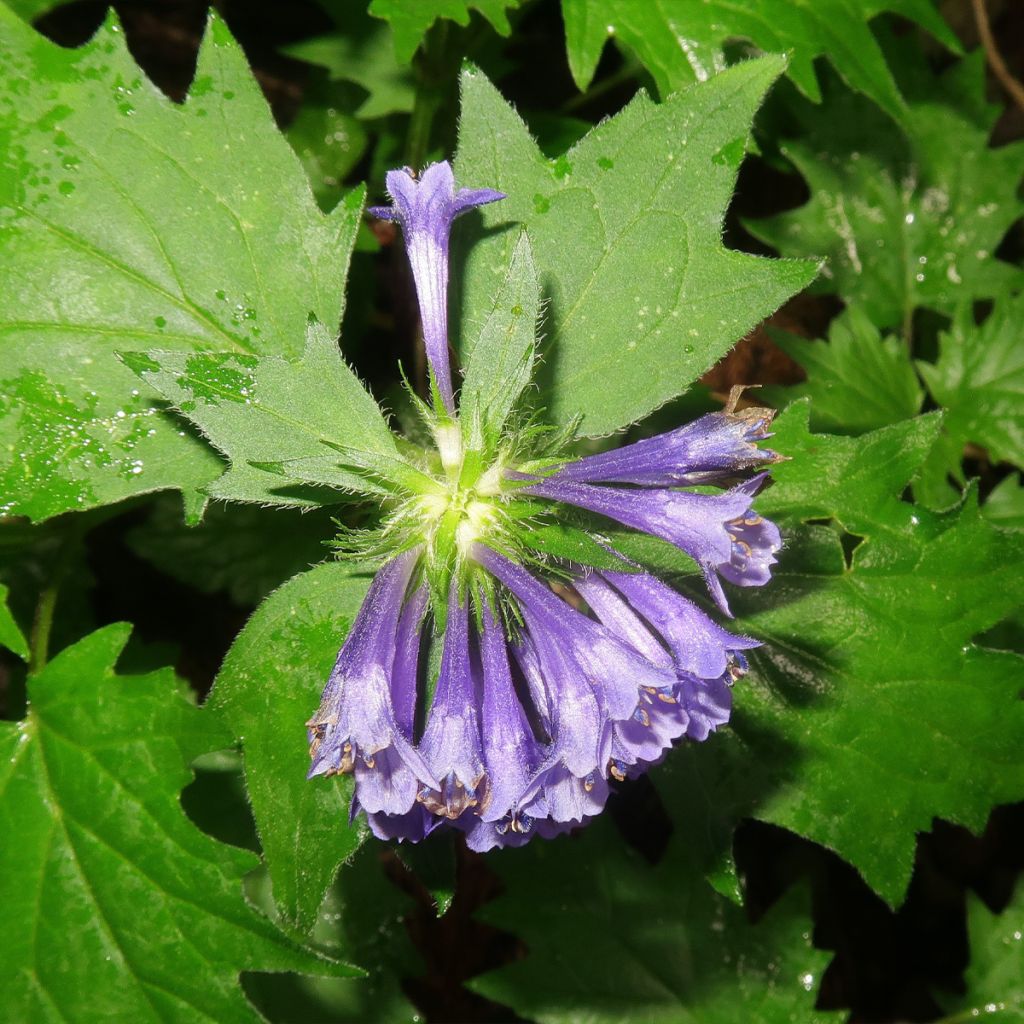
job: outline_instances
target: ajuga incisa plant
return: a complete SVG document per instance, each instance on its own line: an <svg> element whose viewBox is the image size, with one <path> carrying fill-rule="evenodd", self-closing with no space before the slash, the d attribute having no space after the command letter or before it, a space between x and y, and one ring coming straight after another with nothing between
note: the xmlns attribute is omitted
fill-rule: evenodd
<svg viewBox="0 0 1024 1024"><path fill-rule="evenodd" d="M538 550L537 533L562 523L571 508L586 510L677 546L696 563L720 612L730 615L723 581L743 587L766 585L781 542L779 529L752 508L777 453L757 445L768 436L771 414L762 409L710 413L689 425L606 452L575 459L561 453L568 438L537 426L526 412L530 366L515 393L486 406L457 400L448 348L449 231L460 212L505 198L489 188L456 189L450 165L440 161L416 173L402 168L386 175L392 205L370 211L401 226L419 301L432 401L413 399L436 445L430 450L405 446L402 459L356 461L389 488L379 528L341 541L381 564L308 726L313 777L352 773L356 779L351 814L364 813L376 837L416 842L443 825L464 831L470 848L481 850L554 836L588 821L604 809L611 781L638 775L660 761L675 742L704 740L730 717L732 685L746 672L745 653L758 642L727 631L687 598L587 532L593 554L583 563ZM440 659L423 656L426 648L440 649Z"/></svg>

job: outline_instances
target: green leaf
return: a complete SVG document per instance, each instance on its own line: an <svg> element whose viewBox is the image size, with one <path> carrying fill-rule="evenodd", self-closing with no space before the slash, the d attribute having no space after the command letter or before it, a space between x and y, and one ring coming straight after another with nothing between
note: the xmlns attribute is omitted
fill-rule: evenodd
<svg viewBox="0 0 1024 1024"><path fill-rule="evenodd" d="M1016 567L1024 553L1024 537L997 529L980 515L972 494L961 508L940 515L898 499L934 437L938 418L918 418L855 439L807 433L806 406L796 406L778 418L772 446L792 458L772 470L779 483L759 497L758 510L785 525L787 542L771 584L759 591L732 591L738 630L766 641L751 659L755 670L736 687L737 709L728 733L693 752L694 786L712 789L711 802L729 808L735 820L747 814L786 827L831 848L857 868L871 886L893 906L901 900L912 872L916 832L928 830L936 816L980 830L992 806L1024 797L1024 769L1018 755L1024 720L1024 661L1016 655L982 649L971 640L1022 604ZM831 519L837 526L799 527L800 521ZM736 746L727 756L713 748L722 740Z"/></svg>
<svg viewBox="0 0 1024 1024"><path fill-rule="evenodd" d="M908 92L909 108L900 119L902 130L864 99L835 87L821 107L798 106L804 136L782 143L782 150L808 182L812 199L801 208L750 225L755 234L789 256L828 256L821 284L861 307L878 327L908 326L914 309L923 306L950 313L962 302L1001 294L1010 284L1024 280L1020 270L992 256L1006 233L1024 210L1017 191L1024 169L1024 143L1018 142L993 149L987 143L999 111L984 103L984 58L980 50L937 78L918 83Z"/></svg>
<svg viewBox="0 0 1024 1024"><path fill-rule="evenodd" d="M347 19L342 26L346 31L327 34L283 48L283 52L290 57L324 67L332 81L353 82L369 94L352 112L361 120L370 120L394 113L409 113L413 108L415 97L415 79L411 69L397 60L391 31L387 25L367 19L365 24L357 16L355 31Z"/></svg>
<svg viewBox="0 0 1024 1024"><path fill-rule="evenodd" d="M725 67L724 43L738 39L749 40L762 51L790 53L789 76L809 98L820 100L820 90L814 68L814 58L826 55L850 86L866 94L895 117L901 115L904 103L868 22L882 11L891 11L919 23L953 50L960 50L955 36L927 0L773 0L747 0L742 5L724 0L644 0L562 0L569 64L576 84L582 91L590 84L606 41L613 37L635 52L654 79L662 98L692 82L705 80Z"/></svg>
<svg viewBox="0 0 1024 1024"><path fill-rule="evenodd" d="M439 19L449 19L462 26L468 26L471 9L479 12L500 35L506 36L512 31L505 11L519 6L524 0L373 0L369 8L369 13L390 23L394 39L395 54L399 62L405 64L410 62L427 31Z"/></svg>
<svg viewBox="0 0 1024 1024"><path fill-rule="evenodd" d="M658 105L641 95L554 162L544 158L521 119L480 72L470 68L463 73L457 176L462 185L495 187L509 194L506 200L483 209L465 268L454 275L463 285L461 338L489 310L519 233L500 229L517 222L527 229L542 284L551 336L540 376L541 403L557 423L581 418L581 432L597 436L631 423L683 391L764 316L812 279L816 268L809 262L773 261L725 249L721 243L721 225L757 106L785 63L779 57L747 62Z"/></svg>
<svg viewBox="0 0 1024 1024"><path fill-rule="evenodd" d="M958 1024L975 1019L982 1019L993 1024L1019 1024L1024 1021L1024 971L1022 967L1024 948L1024 885L1018 884L1015 895L1007 907L999 914L993 914L977 896L968 896L968 933L970 957L965 976L966 992L958 996L942 994L938 1000L949 1014L939 1024Z"/></svg>
<svg viewBox="0 0 1024 1024"><path fill-rule="evenodd" d="M958 312L949 331L940 334L938 361L934 364L918 361L918 369L935 401L946 408L945 427L958 452L969 442L985 447L992 462L1008 461L1024 468L1024 350L1020 344L1024 299L1023 295L999 299L985 322L977 327L970 306L964 306Z"/></svg>
<svg viewBox="0 0 1024 1024"><path fill-rule="evenodd" d="M0 583L0 646L12 652L23 660L27 661L29 656L28 644L21 630L7 606L8 587Z"/></svg>
<svg viewBox="0 0 1024 1024"><path fill-rule="evenodd" d="M331 211L342 197L342 182L352 172L367 149L368 141L367 132L357 118L346 109L347 88L320 81L311 81L306 87L302 106L286 132L288 140L301 161L310 181L313 192L322 209Z"/></svg>
<svg viewBox="0 0 1024 1024"><path fill-rule="evenodd" d="M813 990L829 955L813 949L807 939L810 926L806 894L793 892L771 909L757 925L751 925L742 911L712 891L690 861L684 839L677 832L665 857L653 868L627 846L606 819L592 825L575 840L536 841L521 850L504 851L488 859L506 884L501 896L481 912L488 922L515 933L527 946L526 958L473 981L473 989L510 1006L521 1016L547 1024L601 1024L639 1019L650 1024L704 1022L822 1022L838 1019L836 1014L815 1011Z"/></svg>
<svg viewBox="0 0 1024 1024"><path fill-rule="evenodd" d="M296 482L364 492L378 492L382 489L359 473L343 468L339 448L398 459L394 439L378 406L342 358L335 340L320 323L309 323L305 352L297 359L225 353L190 353L167 351L122 354L122 360L201 429L205 436L232 461L230 469L208 489L212 497L283 505L305 503L295 491Z"/></svg>
<svg viewBox="0 0 1024 1024"><path fill-rule="evenodd" d="M896 336L883 337L863 311L851 305L830 325L828 342L808 341L794 335L771 332L774 342L807 371L807 382L792 387L767 389L758 393L769 401L787 404L805 397L811 400L811 422L814 429L843 433L858 434L913 417L920 410L923 394L905 342Z"/></svg>
<svg viewBox="0 0 1024 1024"><path fill-rule="evenodd" d="M68 50L52 44L0 6L4 76L20 83L17 98L0 112L4 169L0 176L0 203L11 211L0 226L0 289L6 297L0 315L0 490L3 512L42 519L63 511L97 506L153 490L177 487L193 494L219 475L220 463L209 449L164 410L164 403L115 358L115 351L133 349L220 350L243 357L272 353L286 357L301 354L309 311L334 330L342 313L344 281L362 207L357 195L326 217L317 209L298 161L278 131L242 52L219 19L211 16L191 92L183 105L173 103L145 78L125 47L122 31L113 17L82 49Z"/></svg>
<svg viewBox="0 0 1024 1024"><path fill-rule="evenodd" d="M170 496L156 503L147 522L129 531L125 539L132 550L173 578L206 593L226 592L237 605L254 606L284 581L328 557L326 544L336 533L329 510L266 509L253 505L215 503L209 507L201 524L188 527L182 520L180 501Z"/></svg>
<svg viewBox="0 0 1024 1024"><path fill-rule="evenodd" d="M353 853L363 836L360 826L349 823L350 777L306 780L310 757L304 724L315 709L340 648L360 606L369 581L339 563L327 563L291 579L259 607L233 645L218 676L210 699L242 743L248 792L272 882L275 902L284 920L303 930L309 930L339 864Z"/></svg>
<svg viewBox="0 0 1024 1024"><path fill-rule="evenodd" d="M411 899L386 873L396 874L395 854L380 843L365 843L344 867L328 894L309 940L331 955L342 956L366 968L366 977L358 979L314 978L305 975L281 976L257 975L247 979L246 987L258 1007L271 1021L350 1022L360 1024L371 1021L394 1022L414 1021L417 1013L403 990L402 979L423 973L423 963L412 943L403 919L413 906Z"/></svg>
<svg viewBox="0 0 1024 1024"><path fill-rule="evenodd" d="M8 840L0 846L0 893L5 941L5 984L0 992L0 1015L6 1020L98 1020L111 1014L111 993L117 993L117 1015L137 1021L257 1021L237 982L241 970L348 972L301 949L245 902L241 878L259 862L251 853L216 842L189 823L179 804L179 791L190 780L189 761L230 741L214 715L196 709L169 669L144 676L118 676L113 667L128 638L129 627L116 624L91 635L65 651L29 682L30 710L24 722L0 724L4 752L0 774L0 826Z"/></svg>
<svg viewBox="0 0 1024 1024"><path fill-rule="evenodd" d="M996 525L1008 529L1024 529L1024 488L1019 474L1011 474L1005 478L993 489L982 507L983 514Z"/></svg>
<svg viewBox="0 0 1024 1024"><path fill-rule="evenodd" d="M493 453L505 424L531 380L534 363L536 327L540 311L540 288L529 242L524 232L517 242L506 277L494 298L493 306L466 358L466 367L460 398L460 411L470 448Z"/></svg>

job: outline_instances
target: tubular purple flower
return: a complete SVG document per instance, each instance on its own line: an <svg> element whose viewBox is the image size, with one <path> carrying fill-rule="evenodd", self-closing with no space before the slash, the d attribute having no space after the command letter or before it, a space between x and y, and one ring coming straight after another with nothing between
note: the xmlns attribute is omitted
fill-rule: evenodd
<svg viewBox="0 0 1024 1024"><path fill-rule="evenodd" d="M382 786L378 794L382 809L405 811L402 775L406 771L420 779L433 780L425 761L399 729L392 701L391 674L395 658L396 639L403 598L419 553L409 550L385 565L377 574L329 678L319 709L307 724L312 761L309 777L358 771L360 779L379 768L395 783Z"/></svg>
<svg viewBox="0 0 1024 1024"><path fill-rule="evenodd" d="M402 227L419 303L427 358L448 414L454 416L455 406L448 348L447 303L449 268L449 240L452 223L458 215L472 208L505 198L505 194L489 189L455 189L452 169L446 160L425 167L417 180L411 169L393 170L386 175L386 187L394 205L390 207L371 207L369 212L377 217L398 222Z"/></svg>
<svg viewBox="0 0 1024 1024"><path fill-rule="evenodd" d="M777 453L757 447L757 442L770 436L768 429L774 416L774 410L752 407L738 412L714 412L680 428L615 449L566 463L554 476L558 479L584 483L613 482L650 486L672 486L701 484L780 460Z"/></svg>
<svg viewBox="0 0 1024 1024"><path fill-rule="evenodd" d="M484 798L481 787L485 779L480 724L478 713L480 680L470 652L468 605L459 601L457 580L453 578L449 598L448 618L438 680L426 727L419 749L433 777L440 780L440 786L425 786L418 798L431 813L455 820L468 809L478 807Z"/></svg>
<svg viewBox="0 0 1024 1024"><path fill-rule="evenodd" d="M680 548L699 564L712 596L724 613L731 614L718 575L742 586L760 586L769 580L775 552L781 548L781 536L776 525L752 512L751 500L767 476L761 474L722 494L708 495L658 488L630 489L579 483L550 476L524 488L525 493L581 507L666 540Z"/></svg>

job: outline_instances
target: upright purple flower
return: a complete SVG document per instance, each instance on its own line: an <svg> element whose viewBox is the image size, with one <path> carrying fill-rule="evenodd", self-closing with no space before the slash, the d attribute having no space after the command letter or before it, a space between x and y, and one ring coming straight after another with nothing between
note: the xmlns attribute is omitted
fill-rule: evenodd
<svg viewBox="0 0 1024 1024"><path fill-rule="evenodd" d="M449 268L449 240L452 223L458 215L472 208L505 198L504 194L490 189L455 189L452 169L447 161L427 166L417 179L409 168L387 172L386 180L387 190L393 202L393 207L372 207L369 212L380 218L397 221L402 227L418 296L427 358L446 409L450 416L456 414L448 348L447 303Z"/></svg>
<svg viewBox="0 0 1024 1024"><path fill-rule="evenodd" d="M399 552L379 570L324 691L320 709L308 724L313 776L346 772L356 776L351 814L363 814L379 838L416 842L442 827L459 829L473 850L520 845L535 836L552 837L586 822L603 810L614 783L645 771L679 741L703 741L730 718L733 683L747 670L745 655L758 641L725 630L690 600L639 566L617 556L607 544L597 567L537 554L536 521L555 518L566 503L662 538L688 553L700 565L714 600L728 613L722 580L747 587L767 583L781 540L779 530L751 507L777 454L757 447L767 437L772 415L762 410L715 412L677 430L583 459L530 459L537 426L485 443L459 418L448 359L446 304L449 226L460 211L502 197L492 190L455 191L450 167L445 162L428 167L418 180L405 170L387 175L394 209L373 211L401 222L419 296L428 358L444 407L425 412L441 457L425 453L389 498L389 512L373 550Z"/></svg>

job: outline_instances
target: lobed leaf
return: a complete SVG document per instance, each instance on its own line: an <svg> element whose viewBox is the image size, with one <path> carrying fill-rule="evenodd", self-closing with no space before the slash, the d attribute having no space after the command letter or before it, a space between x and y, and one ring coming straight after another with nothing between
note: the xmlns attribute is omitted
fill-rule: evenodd
<svg viewBox="0 0 1024 1024"><path fill-rule="evenodd" d="M159 489L182 488L194 513L202 506L201 492L222 469L209 448L166 411L165 403L114 357L117 350L165 348L181 355L213 350L244 359L270 354L286 358L301 355L307 316L312 312L333 332L340 321L347 264L361 214L361 197L354 194L327 217L318 211L300 164L279 132L241 51L219 19L212 15L198 59L196 76L184 105L174 104L146 79L128 52L114 17L82 49L68 50L49 42L0 5L0 68L19 88L0 110L3 170L0 174L0 205L9 211L0 224L0 379L0 512L41 519Z"/></svg>
<svg viewBox="0 0 1024 1024"><path fill-rule="evenodd" d="M821 94L813 63L818 56L826 56L848 83L897 118L904 112L904 102L868 22L885 10L918 22L951 49L960 50L955 36L928 0L748 0L744 4L715 0L562 0L569 64L577 87L585 90L593 78L602 51L608 39L614 38L635 52L654 79L662 98L695 81L704 81L726 67L725 43L739 39L749 40L762 51L790 53L789 76L810 99L820 102Z"/></svg>
<svg viewBox="0 0 1024 1024"><path fill-rule="evenodd" d="M781 148L810 186L811 200L800 208L751 224L751 231L787 256L827 256L820 285L861 308L878 328L902 326L906 335L914 310L922 306L951 314L962 302L995 296L1024 281L1020 269L993 256L1008 229L1024 212L1018 189L1024 170L1024 142L992 148L987 143L999 111L984 102L984 58L980 50L935 79L929 73L916 82L899 127L857 95L835 88L818 109L805 104L798 110L803 135L783 142Z"/></svg>
<svg viewBox="0 0 1024 1024"><path fill-rule="evenodd" d="M551 333L540 373L540 403L558 424L580 418L583 435L603 435L633 422L682 392L750 328L813 278L816 266L808 261L772 261L723 248L720 228L758 104L785 64L780 57L745 62L658 105L641 95L553 162L543 156L521 119L478 70L463 71L457 175L462 185L486 185L508 193L508 199L481 210L471 250L454 278L463 283L460 350L471 347L471 328L490 308L518 235L507 228L517 222L526 228L540 276Z"/></svg>
<svg viewBox="0 0 1024 1024"><path fill-rule="evenodd" d="M189 763L199 755L231 743L218 718L193 706L169 669L143 676L118 676L113 667L128 638L128 626L114 625L92 634L59 655L29 682L30 709L24 721L0 723L0 742L5 748L0 771L0 826L11 841L0 845L0 893L5 941L6 982L0 993L0 1016L9 1021L96 1020L110 1017L114 992L118 1016L139 1021L258 1021L237 983L240 970L356 973L300 948L245 902L241 878L259 862L251 853L216 842L190 823L179 804L179 790L190 781Z"/></svg>

